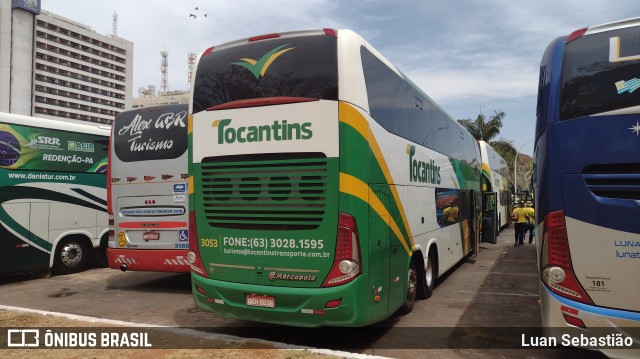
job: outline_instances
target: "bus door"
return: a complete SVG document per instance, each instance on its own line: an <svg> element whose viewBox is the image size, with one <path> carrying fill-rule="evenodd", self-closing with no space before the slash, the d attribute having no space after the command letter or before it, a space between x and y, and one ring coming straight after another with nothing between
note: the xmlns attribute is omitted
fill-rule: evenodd
<svg viewBox="0 0 640 359"><path fill-rule="evenodd" d="M368 293L368 314L369 318L383 318L388 316L389 310L390 283L389 280L391 251L390 244L390 240L391 232L388 224L389 220L389 214L379 215L370 205L369 210L369 246L368 250L369 264L369 287L373 289ZM377 198L370 198L370 203L372 201L379 200L385 208L388 208L390 194L388 185L384 184L370 184L373 193Z"/></svg>
<svg viewBox="0 0 640 359"><path fill-rule="evenodd" d="M463 235L465 254L471 250L475 250L475 238L476 240L475 225L476 219L474 218L475 208L475 200L473 191L460 191L460 216L461 228Z"/></svg>
<svg viewBox="0 0 640 359"><path fill-rule="evenodd" d="M497 211L496 206L497 200L497 196L496 192L484 192L482 199L482 242L486 242L494 244L498 243L497 242Z"/></svg>

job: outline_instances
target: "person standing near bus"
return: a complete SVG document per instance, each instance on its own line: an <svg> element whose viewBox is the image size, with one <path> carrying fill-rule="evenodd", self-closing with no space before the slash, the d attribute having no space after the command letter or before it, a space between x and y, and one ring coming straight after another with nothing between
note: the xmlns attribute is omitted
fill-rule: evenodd
<svg viewBox="0 0 640 359"><path fill-rule="evenodd" d="M524 236L528 231L529 235L529 239L527 243L532 244L534 235L535 235L534 212L533 204L530 200L525 203L525 208L524 208L526 212L525 214L526 226L524 231L523 232L523 239L524 241Z"/></svg>
<svg viewBox="0 0 640 359"><path fill-rule="evenodd" d="M519 207L514 208L511 217L514 222L515 234L515 240L514 247L524 245L524 237L527 229L526 224L526 218L525 216L527 212L526 208L524 208L524 201L520 199L519 203Z"/></svg>

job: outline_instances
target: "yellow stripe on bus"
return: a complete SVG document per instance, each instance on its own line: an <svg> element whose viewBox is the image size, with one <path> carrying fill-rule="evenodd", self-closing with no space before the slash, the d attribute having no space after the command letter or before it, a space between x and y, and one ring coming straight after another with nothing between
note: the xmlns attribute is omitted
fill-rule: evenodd
<svg viewBox="0 0 640 359"><path fill-rule="evenodd" d="M343 102L339 102L339 120L355 129L368 143L384 175L387 183L394 183L392 176L376 140L370 133L368 122L366 120L355 108L350 105ZM408 242L411 248L415 249L414 243L413 243L411 230L409 226L399 194L395 186L389 185L390 189L401 216L405 228L408 236ZM403 238L401 235L399 238Z"/></svg>
<svg viewBox="0 0 640 359"><path fill-rule="evenodd" d="M408 255L411 256L412 250L408 247L407 242L398 226L384 205L367 184L355 177L341 172L339 179L339 186L340 192L351 195L360 199L369 205L385 222L399 239L405 250Z"/></svg>

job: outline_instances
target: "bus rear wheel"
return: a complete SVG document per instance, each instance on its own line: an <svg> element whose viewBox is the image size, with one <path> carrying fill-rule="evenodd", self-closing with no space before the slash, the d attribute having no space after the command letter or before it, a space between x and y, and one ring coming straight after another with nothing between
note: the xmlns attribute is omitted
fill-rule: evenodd
<svg viewBox="0 0 640 359"><path fill-rule="evenodd" d="M430 298L432 294L435 287L436 268L435 265L435 257L431 251L428 257L424 274L419 282L417 295L419 299L425 299Z"/></svg>
<svg viewBox="0 0 640 359"><path fill-rule="evenodd" d="M412 259L409 266L407 276L407 290L405 300L402 306L398 312L401 315L407 314L412 311L415 303L418 283L418 279L417 268L416 262Z"/></svg>
<svg viewBox="0 0 640 359"><path fill-rule="evenodd" d="M67 274L76 273L82 271L86 265L90 255L88 247L82 239L78 237L70 237L61 241L57 247L56 250L54 259L53 270L56 274Z"/></svg>

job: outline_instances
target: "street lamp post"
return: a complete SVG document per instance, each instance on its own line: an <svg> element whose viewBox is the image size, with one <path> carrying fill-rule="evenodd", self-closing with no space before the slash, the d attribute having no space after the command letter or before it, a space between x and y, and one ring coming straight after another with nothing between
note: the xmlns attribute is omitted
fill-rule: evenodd
<svg viewBox="0 0 640 359"><path fill-rule="evenodd" d="M530 139L523 144L517 152L514 161L514 190L517 194L517 159L519 154L523 147L533 140L534 139Z"/></svg>

